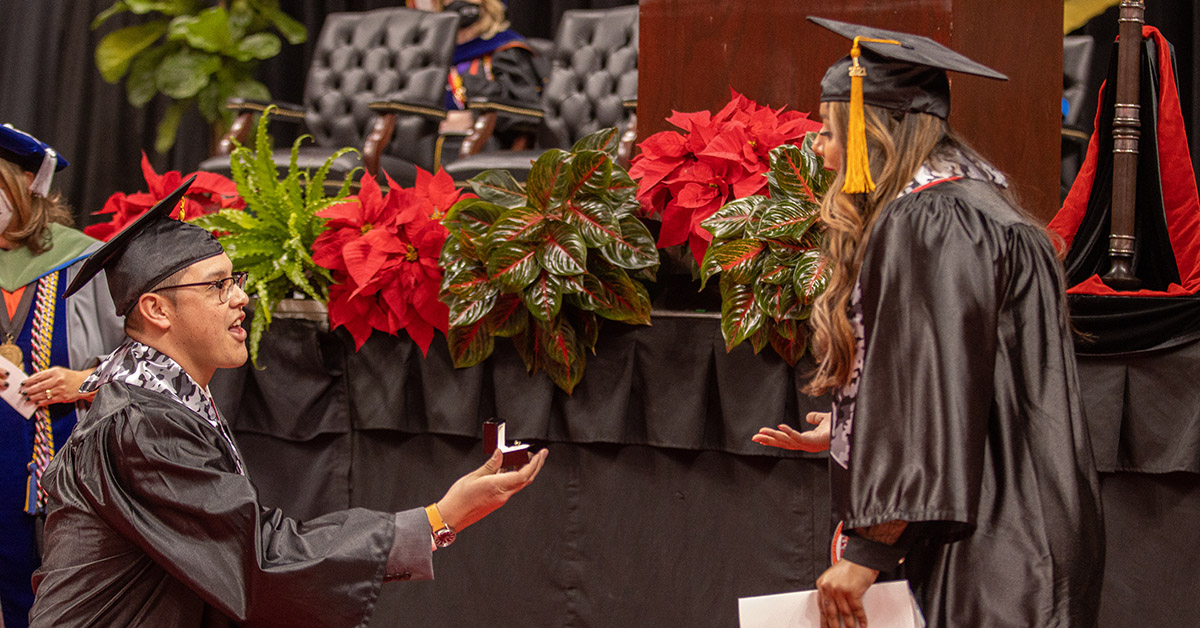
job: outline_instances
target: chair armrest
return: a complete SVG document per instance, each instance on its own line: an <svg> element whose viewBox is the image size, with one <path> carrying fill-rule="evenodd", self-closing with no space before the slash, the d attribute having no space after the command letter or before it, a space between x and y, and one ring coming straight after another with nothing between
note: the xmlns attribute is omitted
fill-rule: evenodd
<svg viewBox="0 0 1200 628"><path fill-rule="evenodd" d="M303 106L282 101L266 101L237 98L231 98L226 101L225 107L240 114L248 112L257 113L263 112L271 105L277 108L271 115L288 121L299 122L304 120L305 114Z"/></svg>
<svg viewBox="0 0 1200 628"><path fill-rule="evenodd" d="M623 106L626 111L636 112L638 100L635 98L633 99L627 99L623 101Z"/></svg>
<svg viewBox="0 0 1200 628"><path fill-rule="evenodd" d="M429 118L441 120L447 118L447 113L444 108L414 103L409 103L398 101L377 101L369 104L369 108L373 111L381 115L390 113L395 114L420 115Z"/></svg>
<svg viewBox="0 0 1200 628"><path fill-rule="evenodd" d="M544 110L512 105L499 102L483 100L469 100L467 104L467 109L482 112L490 112L501 113L513 118L526 119L530 122L537 123L544 119L545 115Z"/></svg>
<svg viewBox="0 0 1200 628"><path fill-rule="evenodd" d="M254 115L265 112L268 107L273 105L277 108L271 112L272 118L295 123L302 123L304 119L304 112L302 107L291 103L280 102L260 101L238 98L231 98L226 101L225 107L237 113L235 118L229 129L218 142L215 155L230 155L236 144L244 145L248 142L251 130L251 125Z"/></svg>

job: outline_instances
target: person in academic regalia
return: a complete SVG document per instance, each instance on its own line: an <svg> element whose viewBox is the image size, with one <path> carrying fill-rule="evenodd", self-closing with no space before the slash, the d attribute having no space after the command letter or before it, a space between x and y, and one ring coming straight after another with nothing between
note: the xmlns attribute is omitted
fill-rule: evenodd
<svg viewBox="0 0 1200 628"><path fill-rule="evenodd" d="M765 428L753 439L762 444L809 450L829 447L832 503L836 524L831 567L816 581L823 626L860 626L877 620L864 614L861 595L878 579L907 578L930 628L1074 628L1095 626L1102 578L1104 544L1097 478L1079 394L1062 270L1049 236L1015 202L1003 176L948 128L949 96L948 70L996 78L1005 77L923 37L810 17L816 23L854 41L851 54L831 66L821 84L823 129L813 147L838 174L820 208L833 275L813 314L815 375L807 391L834 394L832 414L808 417L820 427L804 434L788 427Z"/></svg>
<svg viewBox="0 0 1200 628"><path fill-rule="evenodd" d="M446 105L447 110L464 110L471 99L484 99L488 101L521 108L540 110L540 98L543 80L534 61L535 52L520 34L510 29L503 0L455 0L445 5L444 10L458 13L460 18L456 49L448 78ZM503 143L511 143L515 133L519 132L520 121L502 113L498 114L495 135Z"/></svg>
<svg viewBox="0 0 1200 628"><path fill-rule="evenodd" d="M119 318L100 306L97 300L107 301L107 288L100 283L68 302L62 294L88 254L100 243L70 227L71 217L59 194L50 192L51 175L68 164L55 150L33 137L8 125L0 125L0 289L5 307L0 319L0 355L31 377L20 384L19 392L39 407L29 419L6 403L0 402L0 566L0 612L8 628L24 628L34 595L29 580L39 562L36 538L44 500L39 481L57 446L66 440L76 422L76 403L91 397L77 391L98 357L118 346L124 336ZM9 388L10 367L0 368L0 388Z"/></svg>
<svg viewBox="0 0 1200 628"><path fill-rule="evenodd" d="M218 368L236 367L246 362L244 273L236 272L220 244L207 230L168 217L190 184L191 179L94 253L67 290L68 296L80 289L103 267L117 313L125 315L129 340L103 360L82 388L96 393L94 404L42 476L47 495L44 560L32 579L36 597L29 619L33 627L109 626L166 628L232 626L367 626L384 580L432 579L431 551L449 544L458 532L495 510L535 478L547 455L542 450L520 469L501 472L501 458L495 454L483 467L458 480L437 503L395 514L353 508L300 522L261 505L227 425L210 396L207 385Z"/></svg>

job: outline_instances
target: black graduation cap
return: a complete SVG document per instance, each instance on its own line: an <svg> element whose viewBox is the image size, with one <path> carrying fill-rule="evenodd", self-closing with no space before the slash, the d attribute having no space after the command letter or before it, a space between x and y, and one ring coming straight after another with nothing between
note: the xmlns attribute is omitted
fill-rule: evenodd
<svg viewBox="0 0 1200 628"><path fill-rule="evenodd" d="M850 120L846 145L846 181L843 190L849 193L864 193L875 189L867 165L863 103L893 110L930 114L945 119L950 110L950 91L946 71L954 71L1007 81L1007 76L974 61L926 37L810 16L810 21L853 41L850 55L841 59L828 69L821 83L821 102L850 102Z"/></svg>
<svg viewBox="0 0 1200 628"><path fill-rule="evenodd" d="M171 210L179 203L195 178L194 174L170 194L110 240L85 261L64 296L70 297L102 270L106 271L108 286L118 315L127 315L142 294L147 292L170 275L195 263L223 253L224 249L208 230L170 217Z"/></svg>

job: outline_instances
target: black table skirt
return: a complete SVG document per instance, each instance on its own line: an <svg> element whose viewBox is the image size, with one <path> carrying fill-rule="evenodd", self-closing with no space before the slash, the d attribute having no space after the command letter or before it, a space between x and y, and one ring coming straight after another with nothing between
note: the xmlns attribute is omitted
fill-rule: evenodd
<svg viewBox="0 0 1200 628"><path fill-rule="evenodd" d="M762 448L748 439L761 426L785 422L804 427L803 413L828 408L828 401L800 394L806 367L790 368L768 349L757 356L745 345L726 355L716 319L701 317L656 317L652 328L606 323L581 383L569 397L540 374L528 375L507 340L499 339L494 358L472 369L453 369L440 335L425 359L406 337L373 336L358 354L346 334L301 321L277 320L264 338L257 372L249 367L219 373L212 388L235 431L263 500L301 519L352 505L395 511L436 501L454 480L483 462L479 424L492 416L508 421L510 437L536 441L550 450L550 459L537 481L501 510L463 533L455 545L434 555L437 581L386 585L372 626L689 626L737 626L737 597L810 588L828 562L829 500L825 457ZM1200 550L1189 533L1200 514L1200 388L1191 384L1200 368L1200 343L1136 359L1080 357L1080 371L1105 502L1108 550L1102 628L1161 622L1171 626L1200 615L1200 598L1176 592L1200 589Z"/></svg>

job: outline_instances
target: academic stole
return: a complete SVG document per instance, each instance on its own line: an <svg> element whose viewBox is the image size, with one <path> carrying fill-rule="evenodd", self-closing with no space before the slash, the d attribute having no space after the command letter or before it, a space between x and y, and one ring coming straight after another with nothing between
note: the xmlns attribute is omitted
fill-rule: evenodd
<svg viewBox="0 0 1200 628"><path fill-rule="evenodd" d="M50 368L58 279L58 272L50 272L38 281L38 291L34 308L31 333L32 373L36 373ZM55 451L49 407L41 406L34 412L35 434L32 457L27 466L29 473L24 510L31 515L36 515L44 511L45 501L45 491L41 484L42 476Z"/></svg>

